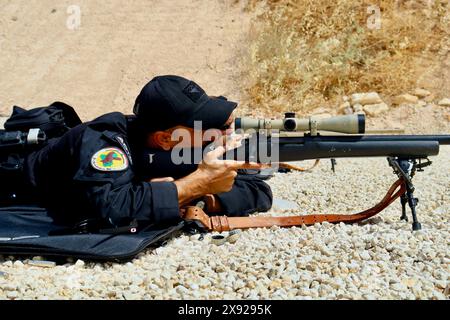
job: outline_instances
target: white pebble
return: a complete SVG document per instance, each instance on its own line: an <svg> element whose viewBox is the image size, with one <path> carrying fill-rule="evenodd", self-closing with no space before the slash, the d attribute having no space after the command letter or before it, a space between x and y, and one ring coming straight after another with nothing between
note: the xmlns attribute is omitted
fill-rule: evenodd
<svg viewBox="0 0 450 320"><path fill-rule="evenodd" d="M3 266L8 267L13 267L13 262L9 260L9 261L4 262L3 265Z"/></svg>
<svg viewBox="0 0 450 320"><path fill-rule="evenodd" d="M85 262L82 260L77 260L75 264L75 267L82 268L85 266Z"/></svg>
<svg viewBox="0 0 450 320"><path fill-rule="evenodd" d="M14 262L13 266L17 268L20 268L24 266L23 262L19 260L18 260Z"/></svg>
<svg viewBox="0 0 450 320"><path fill-rule="evenodd" d="M370 260L371 258L371 257L368 251L362 251L360 254L361 259L366 260Z"/></svg>
<svg viewBox="0 0 450 320"><path fill-rule="evenodd" d="M11 291L7 293L7 298L11 299L15 299L19 297L19 293L16 291Z"/></svg>

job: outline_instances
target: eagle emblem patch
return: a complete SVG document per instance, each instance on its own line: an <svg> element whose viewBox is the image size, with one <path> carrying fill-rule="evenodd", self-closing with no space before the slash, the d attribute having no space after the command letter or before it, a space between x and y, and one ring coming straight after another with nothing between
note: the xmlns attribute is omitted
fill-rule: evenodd
<svg viewBox="0 0 450 320"><path fill-rule="evenodd" d="M123 151L117 148L111 147L105 148L100 150L95 153L91 159L91 163L92 167L98 170L103 171L122 171L128 168L129 164L128 159Z"/></svg>

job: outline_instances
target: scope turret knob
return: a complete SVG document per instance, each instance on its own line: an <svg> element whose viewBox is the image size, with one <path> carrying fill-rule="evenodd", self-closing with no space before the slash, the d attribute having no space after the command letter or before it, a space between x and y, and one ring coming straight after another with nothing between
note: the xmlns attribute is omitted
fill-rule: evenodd
<svg viewBox="0 0 450 320"><path fill-rule="evenodd" d="M285 112L285 116L286 120L288 118L294 118L296 117L296 113L294 112L287 112L286 114Z"/></svg>

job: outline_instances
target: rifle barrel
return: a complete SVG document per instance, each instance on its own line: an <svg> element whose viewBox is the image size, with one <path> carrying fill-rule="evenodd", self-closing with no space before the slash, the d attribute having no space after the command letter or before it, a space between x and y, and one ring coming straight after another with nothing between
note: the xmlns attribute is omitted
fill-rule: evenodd
<svg viewBox="0 0 450 320"><path fill-rule="evenodd" d="M264 135L258 135L258 144L245 143L245 159L249 161L267 162L276 161L288 162L312 159L335 158L366 157L390 157L413 158L424 158L438 154L440 145L450 145L450 135L356 135L316 136L290 137L280 137L276 139L271 139Z"/></svg>
<svg viewBox="0 0 450 320"><path fill-rule="evenodd" d="M304 143L305 139L308 139L326 142L326 141L347 142L359 142L366 141L364 142L387 141L411 142L414 141L437 141L441 145L450 145L450 135L339 135L331 136L326 135L322 136L315 136L293 137L279 137L280 144L287 143Z"/></svg>
<svg viewBox="0 0 450 320"><path fill-rule="evenodd" d="M405 157L424 158L439 154L439 143L436 141L359 141L351 142L329 141L309 141L303 144L291 143L279 144L279 161L295 161L311 159L332 158L357 157Z"/></svg>

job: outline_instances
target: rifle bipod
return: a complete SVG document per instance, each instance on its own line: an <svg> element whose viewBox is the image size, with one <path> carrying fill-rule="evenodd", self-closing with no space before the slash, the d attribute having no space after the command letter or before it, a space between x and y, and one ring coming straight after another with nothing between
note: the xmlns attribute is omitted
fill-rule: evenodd
<svg viewBox="0 0 450 320"><path fill-rule="evenodd" d="M406 204L407 202L411 210L413 219L412 228L415 231L421 229L421 224L419 223L417 218L416 207L420 199L414 197L414 193L415 189L412 180L416 172L420 172L424 170L422 169L432 164L432 162L427 158L423 159L409 158L400 158L388 157L387 159L389 164L393 169L395 174L401 179L403 179L406 190L404 194L401 195L400 199L402 207L402 216L399 218L402 220L408 221L406 213ZM421 160L425 160L424 164Z"/></svg>

